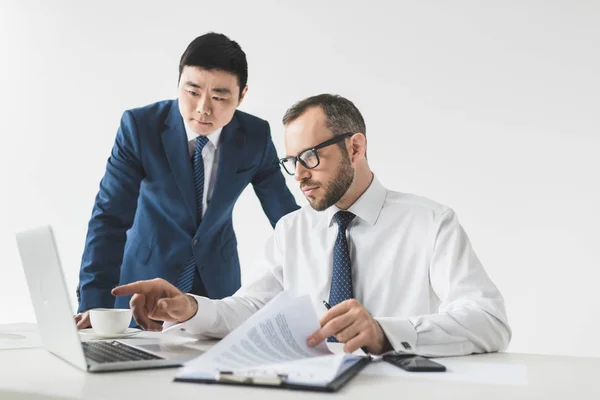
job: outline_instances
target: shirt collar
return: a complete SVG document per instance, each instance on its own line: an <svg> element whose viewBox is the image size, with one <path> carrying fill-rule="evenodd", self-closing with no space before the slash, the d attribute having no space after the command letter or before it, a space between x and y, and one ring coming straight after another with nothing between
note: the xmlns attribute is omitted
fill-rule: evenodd
<svg viewBox="0 0 600 400"><path fill-rule="evenodd" d="M206 136L216 149L218 144L221 133L223 128L222 127L206 135ZM185 128L187 137L187 141L189 142L195 139L200 135L195 132L185 123L184 124Z"/></svg>
<svg viewBox="0 0 600 400"><path fill-rule="evenodd" d="M351 212L369 225L373 225L375 224L384 204L386 196L386 188L380 183L375 175L374 175L371 183L364 193L355 201L347 211ZM331 226L334 216L340 209L335 204L325 210L327 226Z"/></svg>

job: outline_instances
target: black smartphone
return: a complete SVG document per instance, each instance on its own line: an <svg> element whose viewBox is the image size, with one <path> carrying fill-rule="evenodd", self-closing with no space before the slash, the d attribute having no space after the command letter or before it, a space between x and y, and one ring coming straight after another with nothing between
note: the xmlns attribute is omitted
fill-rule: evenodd
<svg viewBox="0 0 600 400"><path fill-rule="evenodd" d="M446 367L443 365L421 356L402 354L395 355L389 354L391 355L384 355L383 360L407 371L416 372L442 372L446 371Z"/></svg>

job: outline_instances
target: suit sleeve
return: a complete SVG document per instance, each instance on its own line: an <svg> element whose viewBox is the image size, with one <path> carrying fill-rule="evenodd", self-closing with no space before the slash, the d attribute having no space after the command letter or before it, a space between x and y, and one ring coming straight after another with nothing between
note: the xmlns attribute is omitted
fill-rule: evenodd
<svg viewBox="0 0 600 400"><path fill-rule="evenodd" d="M80 301L78 313L96 307L113 308L115 299L109 292L119 281L127 230L131 227L135 215L141 182L145 175L141 162L139 141L134 118L130 111L126 111L123 115L113 148L106 166L106 170L99 187L88 228L80 271Z"/></svg>
<svg viewBox="0 0 600 400"><path fill-rule="evenodd" d="M269 124L265 121L265 146L259 170L252 179L252 183L255 192L261 203L262 207L272 226L274 227L279 219L283 216L299 208L294 198L286 184L285 180L280 168L276 151L271 137Z"/></svg>

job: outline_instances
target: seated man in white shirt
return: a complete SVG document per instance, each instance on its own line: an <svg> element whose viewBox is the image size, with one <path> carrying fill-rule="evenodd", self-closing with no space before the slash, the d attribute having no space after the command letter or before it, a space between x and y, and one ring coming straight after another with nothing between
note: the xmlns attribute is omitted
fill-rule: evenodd
<svg viewBox="0 0 600 400"><path fill-rule="evenodd" d="M164 280L141 281L115 288L113 295L135 294L130 303L137 323L145 329L160 330L163 326L152 320L166 321L164 328L177 323L188 332L219 338L224 337L283 290L288 290L297 295L309 294L316 305L327 299L332 307L321 319L321 329L307 339L308 346L313 346L325 340L342 342L347 353L363 347L376 355L391 350L413 352L426 355L445 356L505 350L511 337L502 296L484 270L454 212L449 208L422 197L387 190L377 179L369 167L366 156L367 144L365 123L359 111L352 102L340 96L323 94L300 101L291 107L284 116L286 157L281 160L282 167L297 180L309 204L281 218L265 248L265 273L258 280L242 286L233 296L219 300L184 294Z"/></svg>

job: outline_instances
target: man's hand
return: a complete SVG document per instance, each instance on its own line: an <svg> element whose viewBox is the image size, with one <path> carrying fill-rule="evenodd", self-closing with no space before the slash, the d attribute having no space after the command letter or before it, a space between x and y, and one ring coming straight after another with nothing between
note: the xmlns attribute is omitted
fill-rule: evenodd
<svg viewBox="0 0 600 400"><path fill-rule="evenodd" d="M90 328L91 326L89 311L84 311L86 312L76 314L74 317L77 325L77 330L81 329Z"/></svg>
<svg viewBox="0 0 600 400"><path fill-rule="evenodd" d="M162 330L162 325L154 321L183 322L188 320L196 314L198 305L196 301L193 297L183 293L170 283L163 279L158 278L153 280L139 281L120 286L114 288L111 293L116 296L133 295L130 304L135 321L145 330L159 331Z"/></svg>
<svg viewBox="0 0 600 400"><path fill-rule="evenodd" d="M335 336L340 343L344 343L344 351L350 353L362 347L366 347L370 354L382 354L386 349L386 338L379 324L356 299L350 299L333 306L320 320L321 329L307 339L307 344L312 348L330 336Z"/></svg>

